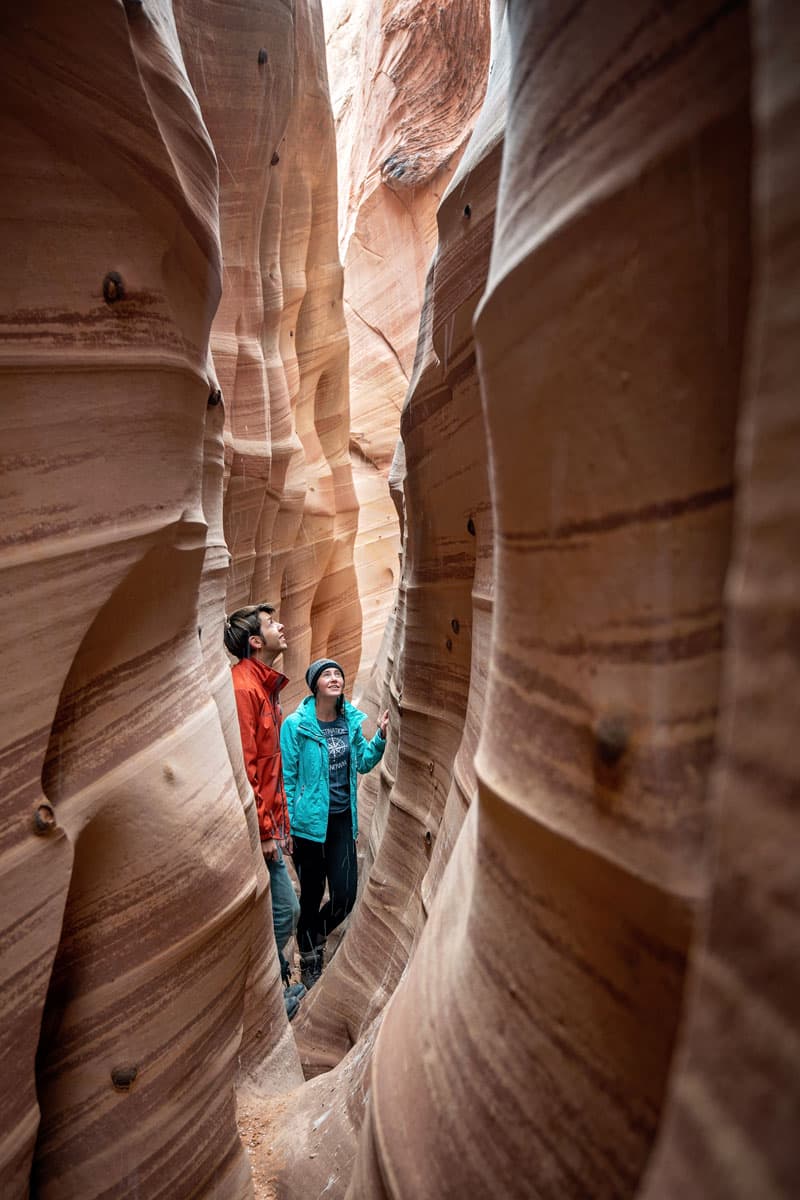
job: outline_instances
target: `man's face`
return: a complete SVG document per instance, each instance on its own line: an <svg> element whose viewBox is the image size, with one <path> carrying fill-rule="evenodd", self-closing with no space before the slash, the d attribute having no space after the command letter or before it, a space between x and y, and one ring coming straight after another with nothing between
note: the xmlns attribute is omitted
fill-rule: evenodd
<svg viewBox="0 0 800 1200"><path fill-rule="evenodd" d="M341 671L334 667L327 667L320 674L317 681L317 695L337 697L343 692L344 680Z"/></svg>
<svg viewBox="0 0 800 1200"><path fill-rule="evenodd" d="M283 624L276 618L275 614L270 614L262 611L259 615L261 630L261 636L265 650L275 655L287 648L287 642L285 637Z"/></svg>

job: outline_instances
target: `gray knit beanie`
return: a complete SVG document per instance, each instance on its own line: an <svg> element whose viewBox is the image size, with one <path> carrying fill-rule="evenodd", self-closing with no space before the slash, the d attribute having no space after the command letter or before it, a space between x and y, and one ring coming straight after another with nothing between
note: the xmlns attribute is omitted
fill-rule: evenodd
<svg viewBox="0 0 800 1200"><path fill-rule="evenodd" d="M321 673L328 667L334 667L340 671L344 681L345 675L344 670L338 662L332 659L326 658L313 661L307 671L305 676L306 682L312 694L315 689L317 681Z"/></svg>

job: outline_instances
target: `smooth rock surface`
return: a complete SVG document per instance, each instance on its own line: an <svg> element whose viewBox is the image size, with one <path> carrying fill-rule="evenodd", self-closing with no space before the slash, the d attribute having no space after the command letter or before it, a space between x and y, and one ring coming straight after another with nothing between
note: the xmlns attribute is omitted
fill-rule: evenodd
<svg viewBox="0 0 800 1200"><path fill-rule="evenodd" d="M387 694L391 730L370 828L369 872L346 937L295 1026L305 1071L312 1074L336 1061L372 1022L396 989L424 920L423 886L431 896L443 854L434 848L445 808L452 791L445 843L450 848L474 787L472 764L479 723L475 707L465 735L473 632L485 653L491 616L491 531L485 451L472 329L472 316L487 279L499 171L509 61L507 44L499 46L486 105L439 214L452 232L443 236L430 274L414 372L401 426L405 451L404 508L407 525L403 571L394 626ZM475 662L473 703L480 706L484 688L486 659ZM475 219L463 217L463 194L474 204ZM462 751L454 777L454 759L461 743Z"/></svg>
<svg viewBox="0 0 800 1200"><path fill-rule="evenodd" d="M287 9L271 10L270 35L274 66L266 85L259 55L268 13L263 3L241 10L237 22L209 0L175 0L175 13L187 71L196 91L217 155L227 164L220 193L221 233L226 282L212 329L216 393L231 371L224 331L227 323L240 330L239 354L258 360L263 331L257 328L246 335L241 321L257 318L261 291L257 252L264 235L253 220L268 189L270 146L284 125L275 126L276 117L285 123L291 102L294 67L294 32ZM284 1091L300 1080L299 1060L285 1017L283 991L274 950L269 879L261 852L254 797L244 769L238 721L230 680L230 663L219 634L221 613L225 613L231 558L224 536L223 487L224 483L226 402L207 405L203 469L203 512L208 525L205 556L200 583L198 629L209 685L216 704L238 790L247 817L257 896L251 916L249 964L245 994L244 1029L239 1051L239 1089L255 1088L259 1094ZM250 106L256 117L259 153L254 155L252 138L246 140L239 114ZM280 450L270 444L270 424L262 432L260 446L274 467ZM228 511L235 499L245 523L249 500L236 490L228 496ZM230 391L244 405L242 390L251 395L242 381L234 378ZM259 383L255 388L263 405L265 397ZM254 437L250 446L258 453L259 441Z"/></svg>
<svg viewBox="0 0 800 1200"><path fill-rule="evenodd" d="M0 362L5 388L0 505L0 605L5 621L0 768L0 1191L3 1196L403 1199L463 1196L790 1200L798 1177L797 625L798 84L800 19L787 0L724 5L686 0L658 11L638 0L598 9L559 1L492 6L492 59L483 111L441 203L399 447L380 451L404 546L400 584L364 700L371 719L385 702L392 713L386 757L361 790L363 871L360 900L333 958L292 1027L284 1020L267 889L220 635L223 605L280 595L293 644L287 667L297 681L310 654L335 651L354 675L360 651L354 553L357 507L348 447L346 339L336 238L333 138L318 0L256 0L232 11L201 0L62 5L43 0L1 16L4 258L0 264Z"/></svg>
<svg viewBox="0 0 800 1200"><path fill-rule="evenodd" d="M333 636L354 672L359 652L352 558L355 512L347 459L346 350L335 227L335 166L319 4L254 3L230 17L202 0L85 6L78 15L49 2L3 16L3 211L9 248L2 270L2 367L17 409L5 424L2 574L8 624L26 619L23 636L8 640L4 656L3 986L2 1195L47 1195L253 1195L249 1165L237 1133L234 1083L239 1079L240 1101L286 1091L301 1081L296 1048L285 1015L272 932L269 896L221 636L229 557L223 536L223 478L247 459L262 482L230 494L227 517L237 525L231 588L272 566L271 546L259 538L264 477L296 469L290 520L312 546L300 582L309 603L345 608ZM283 195L272 195L268 253L259 246L269 143L292 128L301 169L291 175L290 219L281 223ZM292 312L271 295L287 345L266 336L257 300L262 260L280 254L292 288ZM306 157L297 131L311 120L329 154ZM243 440L263 421L243 450L222 426L237 397ZM327 491L310 533L303 524L306 492ZM225 287L214 339L220 371L209 354L209 330L224 281ZM262 378L270 362L278 379L272 412ZM259 52L266 31L272 38L273 69L267 74ZM312 420L295 432L292 399ZM309 643L309 612L300 605L297 619ZM219 200L217 162L225 180Z"/></svg>
<svg viewBox="0 0 800 1200"><path fill-rule="evenodd" d="M798 118L800 98L796 65L800 51L800 18L794 5L761 1L752 11L754 156L754 272L743 412L738 433L737 472L739 486L734 553L726 589L729 617L719 747L712 796L715 883L705 941L694 957L687 1019L662 1133L641 1200L666 1200L677 1195L702 1200L787 1200L797 1192L800 1054L800 884L795 855L800 777L797 719L800 669L798 626L800 511L797 466L800 450L796 379L800 324L797 281L800 270Z"/></svg>
<svg viewBox="0 0 800 1200"><path fill-rule="evenodd" d="M708 878L704 851L705 791L713 750L720 664L723 583L727 565L733 489L733 449L749 271L749 206L747 28L743 11L714 16L710 6L684 5L663 23L636 4L616 6L601 27L590 11L556 3L510 9L511 84L490 276L476 323L494 533L494 613L481 738L475 763L479 785L432 903L429 921L384 1017L374 1052L368 1109L348 1198L489 1194L525 1197L633 1197L656 1131L681 1006L686 955ZM435 557L442 616L455 562L443 537ZM415 536L414 506L407 501L410 546ZM407 624L405 655L420 635Z"/></svg>
<svg viewBox="0 0 800 1200"><path fill-rule="evenodd" d="M198 592L206 541L202 494L205 417L214 379L208 364L208 331L221 289L216 158L184 66L171 6L164 0L146 8L90 1L77 7L44 1L2 16L3 148L2 370L5 394L0 578L5 629L2 708L2 1050L0 1188L4 1197L187 1194L251 1195L249 1166L236 1133L234 1089L257 884L246 821L198 642Z"/></svg>
<svg viewBox="0 0 800 1200"><path fill-rule="evenodd" d="M342 274L337 245L337 170L319 0L256 0L232 11L206 0L180 0L186 14L180 28L190 71L220 162L220 232L225 271L222 299L212 327L211 345L225 407L225 456L224 531L231 558L226 610L265 600L277 605L290 643L281 665L291 682L282 699L288 712L306 692L302 676L309 661L324 654L336 657L353 680L360 659L361 612L353 560L358 514L349 453L348 342L342 307Z"/></svg>
<svg viewBox="0 0 800 1200"><path fill-rule="evenodd" d="M488 0L459 0L444 6L431 0L406 0L376 3L371 0L323 0L340 173L340 249L345 272L344 308L350 343L351 446L360 511L355 560L364 618L361 671L355 690L360 691L379 652L398 583L399 532L386 481L399 434L400 416L412 371L427 270L437 239L436 212L474 126L485 88L489 47Z"/></svg>

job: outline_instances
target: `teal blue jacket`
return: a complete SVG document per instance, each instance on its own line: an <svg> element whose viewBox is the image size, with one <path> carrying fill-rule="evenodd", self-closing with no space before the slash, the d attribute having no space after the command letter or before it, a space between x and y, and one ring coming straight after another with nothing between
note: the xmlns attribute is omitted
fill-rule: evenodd
<svg viewBox="0 0 800 1200"><path fill-rule="evenodd" d="M283 720L280 737L283 773L291 833L320 843L325 841L329 814L329 760L327 742L317 720L314 695L305 698L294 712ZM348 724L350 745L350 797L354 839L358 832L357 805L357 773L366 774L379 762L384 753L385 743L379 732L368 742L360 729L367 716L345 700L344 715Z"/></svg>

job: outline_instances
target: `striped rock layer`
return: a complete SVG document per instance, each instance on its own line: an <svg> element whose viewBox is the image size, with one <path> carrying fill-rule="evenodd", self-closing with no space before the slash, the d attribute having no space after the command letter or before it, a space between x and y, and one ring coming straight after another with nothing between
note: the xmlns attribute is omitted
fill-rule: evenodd
<svg viewBox="0 0 800 1200"><path fill-rule="evenodd" d="M477 744L491 614L491 519L472 319L487 277L500 164L508 71L508 43L495 47L494 68L483 112L440 209L441 234L438 253L429 278L414 371L401 426L405 451L404 518L407 527L403 570L388 656L390 670L385 698L396 735L389 740L370 823L361 899L340 949L295 1024L305 1072L313 1074L337 1060L371 1024L397 986L424 921L424 913L474 790L473 756ZM485 652L472 659L472 646Z"/></svg>
<svg viewBox="0 0 800 1200"><path fill-rule="evenodd" d="M266 600L278 607L290 643L281 666L292 682L282 697L288 711L305 693L304 670L313 658L333 654L354 679L361 653L361 611L353 558L359 512L349 455L348 340L342 305L342 274L337 241L337 166L319 0L254 0L234 9L206 0L175 0L187 68L219 159L219 226L224 269L222 296L212 327L211 346L225 413L223 530L231 557L226 596L227 610Z"/></svg>
<svg viewBox="0 0 800 1200"><path fill-rule="evenodd" d="M25 632L6 645L0 830L2 1021L0 1186L3 1196L252 1196L252 1175L236 1126L235 1081L242 1097L285 1091L301 1081L298 1056L285 1016L272 933L269 893L221 637L226 589L239 587L224 537L223 486L239 461L224 425L237 391L224 350L226 321L238 332L244 376L262 333L234 315L253 308L247 288L253 240L241 207L264 200L262 143L286 138L293 112L298 157L297 123L317 119L320 150L292 180L293 241L283 256L295 304L280 371L286 403L267 430L281 426L295 474L294 527L302 529L304 494L327 478L315 538L321 561L301 584L317 604L313 571L353 598L351 556L356 516L337 518L338 494L349 495L344 368L346 339L340 310L341 273L336 256L333 138L318 4L252 4L231 20L203 3L89 3L75 11L41 0L2 17L5 257L2 272L1 367L13 406L4 422L1 571L7 626L25 621ZM342 654L358 662L358 605L350 603L350 633L342 621ZM225 105L245 96L256 130L226 120ZM219 372L210 356L209 333L222 294L217 341ZM297 433L291 404L303 391L307 428ZM269 73L259 51L271 36L280 50ZM269 228L280 232L283 200L278 194ZM271 420L263 381L254 403ZM328 236L314 214L329 211ZM263 261L280 252L280 236Z"/></svg>
<svg viewBox="0 0 800 1200"><path fill-rule="evenodd" d="M21 630L4 644L2 874L2 1191L4 1196L166 1195L218 1187L231 1196L249 1195L249 1167L235 1130L234 1091L257 880L247 827L197 636L197 606L207 531L201 501L205 415L214 382L207 356L209 326L221 285L215 155L184 68L171 7L156 3L144 19L134 6L90 2L75 9L45 1L2 14L4 205L10 251L3 257L2 370L11 405L3 434L3 545L0 557L5 625Z"/></svg>
<svg viewBox="0 0 800 1200"><path fill-rule="evenodd" d="M797 422L790 381L796 373L797 89L792 67L800 23L790 4L673 4L668 16L635 2L604 9L549 3L508 7L511 83L489 279L474 322L492 504L494 607L474 796L433 899L427 924L383 1018L373 1053L370 1094L347 1199L485 1194L522 1197L791 1196L797 1175L797 875L790 847L796 827L796 621ZM685 994L688 1018L671 1085L666 1087ZM438 567L445 585L449 545L441 542ZM410 435L404 448L409 482L414 446ZM667 1095L658 1152L649 1159Z"/></svg>
<svg viewBox="0 0 800 1200"><path fill-rule="evenodd" d="M715 874L705 941L694 958L685 1025L657 1150L641 1194L643 1200L662 1200L678 1194L697 1200L741 1200L752 1195L777 1200L793 1195L797 1187L800 1043L797 998L800 987L800 888L794 855L800 787L800 750L796 739L800 657L798 626L800 507L797 484L800 426L796 398L800 257L797 188L800 166L797 139L800 99L796 64L800 48L800 17L791 5L760 1L751 12L754 160L753 191L754 272L737 454L738 493L733 556L726 587L728 622L718 753L712 783Z"/></svg>
<svg viewBox="0 0 800 1200"><path fill-rule="evenodd" d="M340 947L295 1025L306 1084L283 1009L269 926L269 898L219 635L223 604L280 593L297 661L322 651L359 657L353 562L356 510L347 452L346 357L320 9L312 0L255 3L227 12L201 0L62 5L42 0L2 15L5 256L0 271L0 366L6 378L0 572L6 631L0 780L0 1055L0 1191L10 1197L444 1197L790 1197L798 1174L796 797L797 657L797 140L800 19L787 0L608 5L493 3L491 71L484 109L438 212L438 236L391 485L405 543L400 586L368 705L391 707L390 741L371 796L361 898Z"/></svg>
<svg viewBox="0 0 800 1200"><path fill-rule="evenodd" d="M491 502L494 605L474 797L438 887L425 930L383 1021L373 1054L372 1091L347 1197L431 1197L455 1193L550 1197L633 1197L655 1134L680 1012L687 952L707 883L704 844L706 782L712 757L721 656L722 598L731 524L734 437L749 269L747 30L744 12L711 14L711 6L679 5L663 23L632 2L604 14L548 3L508 9L511 79L489 277L474 323ZM451 577L444 542L436 562L440 587ZM686 98L678 111L666 99L676 91Z"/></svg>
<svg viewBox="0 0 800 1200"><path fill-rule="evenodd" d="M363 612L362 667L355 690L363 688L379 652L396 593L399 544L397 517L386 483L400 429L400 416L412 372L427 270L437 239L436 212L471 133L485 88L489 40L489 0L463 0L445 5L432 0L323 0L340 176L340 249L345 272L344 305L350 344L350 433L355 485L360 507L355 560Z"/></svg>

